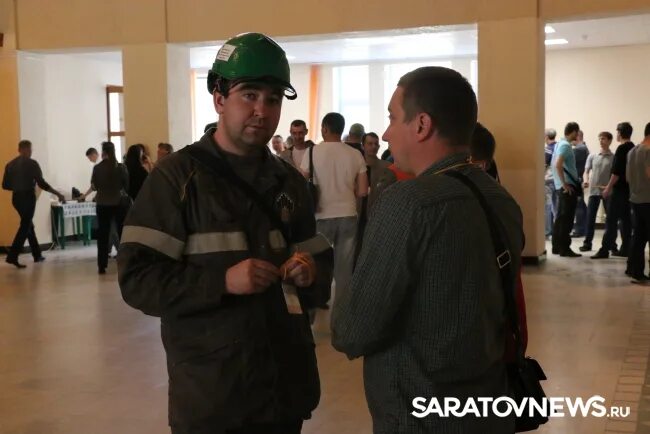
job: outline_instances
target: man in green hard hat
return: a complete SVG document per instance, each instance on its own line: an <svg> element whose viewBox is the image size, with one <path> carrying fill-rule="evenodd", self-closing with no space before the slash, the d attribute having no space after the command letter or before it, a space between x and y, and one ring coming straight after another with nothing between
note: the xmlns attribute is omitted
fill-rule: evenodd
<svg viewBox="0 0 650 434"><path fill-rule="evenodd" d="M313 339L306 310L317 305L318 283L332 273L325 261L331 257L331 248L324 238L316 235L314 214L306 181L293 167L271 154L266 145L277 129L284 95L290 99L296 98L285 53L270 37L249 32L230 39L220 49L207 79L219 122L197 142L165 158L147 178L125 222L118 261L120 287L125 302L147 314L161 317L162 339L166 351L169 380L169 422L173 434L298 433L319 402L320 388Z"/></svg>

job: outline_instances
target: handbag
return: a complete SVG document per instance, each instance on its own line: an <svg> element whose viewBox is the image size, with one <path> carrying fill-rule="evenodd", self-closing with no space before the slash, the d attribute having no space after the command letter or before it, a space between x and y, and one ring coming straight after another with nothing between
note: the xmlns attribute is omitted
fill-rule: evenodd
<svg viewBox="0 0 650 434"><path fill-rule="evenodd" d="M583 191L582 183L575 179L571 173L565 168L564 167L564 171L566 175L568 175L569 178L572 183L577 197L583 197L584 195L584 189Z"/></svg>
<svg viewBox="0 0 650 434"><path fill-rule="evenodd" d="M540 381L548 379L538 362L530 357L525 357L523 347L519 325L515 296L515 275L512 269L510 252L504 241L507 237L504 227L491 208L484 196L474 182L465 175L457 171L450 170L443 173L458 180L468 187L481 205L488 222L497 264L499 269L506 307L507 317L510 328L509 332L513 333L516 350L516 360L507 364L507 374L512 396L519 407L525 398L532 399L541 404L546 397ZM521 416L516 416L515 425L515 432L522 432L534 430L548 421L548 417L536 410L532 414L527 411L523 412Z"/></svg>

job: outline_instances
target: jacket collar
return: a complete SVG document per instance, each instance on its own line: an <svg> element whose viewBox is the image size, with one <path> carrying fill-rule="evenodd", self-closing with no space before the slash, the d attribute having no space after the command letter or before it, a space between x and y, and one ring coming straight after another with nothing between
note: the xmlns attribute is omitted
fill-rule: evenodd
<svg viewBox="0 0 650 434"><path fill-rule="evenodd" d="M282 161L277 157L265 146L262 151L261 157L262 163L259 174L259 182L263 187L264 192L278 185L282 185L288 175L287 169ZM226 161L225 154L218 144L215 140L213 135L215 130L211 129L204 134L200 140L193 145L201 148L209 152L218 158Z"/></svg>

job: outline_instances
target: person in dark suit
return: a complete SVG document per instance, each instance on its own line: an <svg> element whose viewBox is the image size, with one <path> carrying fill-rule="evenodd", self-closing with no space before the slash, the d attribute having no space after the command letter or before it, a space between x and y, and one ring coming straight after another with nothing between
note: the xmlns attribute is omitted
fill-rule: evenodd
<svg viewBox="0 0 650 434"><path fill-rule="evenodd" d="M35 185L38 185L41 189L56 195L60 201L64 203L64 196L59 192L51 187L43 178L42 172L38 162L31 158L32 152L32 143L27 140L21 140L18 145L19 156L12 160L6 165L2 183L3 189L12 191L12 204L20 216L21 221L9 252L6 258L6 262L18 268L25 268L25 265L18 262L18 257L26 240L28 240L35 263L44 260L35 232L32 220L34 216L36 201Z"/></svg>

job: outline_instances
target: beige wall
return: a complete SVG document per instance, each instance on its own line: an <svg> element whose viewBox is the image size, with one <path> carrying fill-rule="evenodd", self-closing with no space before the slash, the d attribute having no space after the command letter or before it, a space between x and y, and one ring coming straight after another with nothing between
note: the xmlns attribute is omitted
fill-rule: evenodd
<svg viewBox="0 0 650 434"><path fill-rule="evenodd" d="M30 0L15 0L17 5L17 26L19 30L18 39L20 49L50 49L77 47L118 46L128 44L138 44L166 42L166 15L165 0Z"/></svg>
<svg viewBox="0 0 650 434"><path fill-rule="evenodd" d="M490 0L406 0L402 2L383 0L373 2L371 8L366 0L306 0L298 2L294 0L256 1L248 6L256 12L252 15L243 10L241 0L111 0L16 0L20 49L33 49L108 46L170 42L214 41L253 29L277 36L299 35L417 27L435 25L460 24L535 16L556 20L578 17L631 13L650 10L650 2L646 0ZM270 19L282 10L282 20Z"/></svg>
<svg viewBox="0 0 650 434"><path fill-rule="evenodd" d="M546 126L554 128L561 134L566 123L570 121L577 121L585 133L585 140L593 153L599 149L597 134L605 129L616 136L615 128L618 122L629 121L634 127L633 139L636 143L642 139L644 126L650 121L650 112L648 100L650 93L650 45L553 51L547 54L546 73Z"/></svg>

